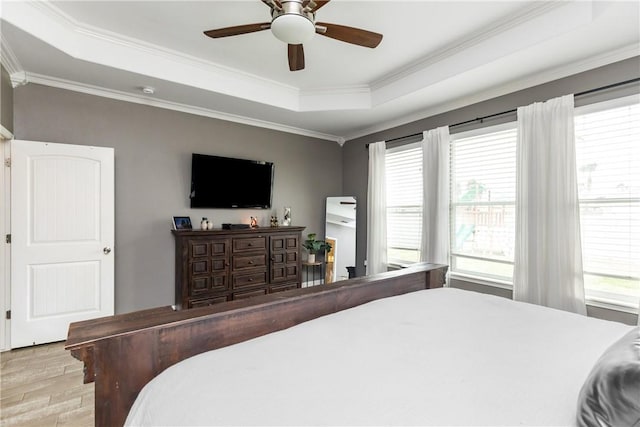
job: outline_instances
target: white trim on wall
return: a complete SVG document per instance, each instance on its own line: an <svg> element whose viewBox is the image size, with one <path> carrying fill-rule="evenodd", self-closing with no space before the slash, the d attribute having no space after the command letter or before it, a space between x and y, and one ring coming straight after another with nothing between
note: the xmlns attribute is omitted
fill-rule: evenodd
<svg viewBox="0 0 640 427"><path fill-rule="evenodd" d="M0 140L9 140L13 139L13 135L10 131L0 124Z"/></svg>
<svg viewBox="0 0 640 427"><path fill-rule="evenodd" d="M207 108L189 105L155 98L148 96L133 94L125 92L72 81L29 72L23 72L10 75L14 86L33 83L51 87L73 91L90 95L151 106L237 123L263 128L336 142L344 144L344 139L338 136L277 123L218 111Z"/></svg>
<svg viewBox="0 0 640 427"><path fill-rule="evenodd" d="M10 247L5 240L5 235L10 233L10 167L5 166L5 159L10 158L10 143L8 139L4 139L4 132L6 129L0 125L1 131L3 137L0 143L0 153L2 156L2 169L0 172L0 200L1 205L0 212L0 267L0 304L0 351L4 351L10 349L10 321L6 320L5 315L6 311L10 309Z"/></svg>

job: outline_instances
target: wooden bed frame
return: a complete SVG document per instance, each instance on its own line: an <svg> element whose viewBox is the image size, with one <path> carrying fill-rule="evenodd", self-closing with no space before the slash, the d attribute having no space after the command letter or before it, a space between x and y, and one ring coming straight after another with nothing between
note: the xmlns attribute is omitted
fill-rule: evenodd
<svg viewBox="0 0 640 427"><path fill-rule="evenodd" d="M290 327L303 322L378 299L424 289L442 287L448 266L435 264L420 263L401 270L347 280L325 285L310 287L199 308L177 311L169 306L72 323L69 328L65 347L75 358L84 362L84 383L95 382L95 426L123 426L130 409L143 386L167 368L189 357Z"/></svg>

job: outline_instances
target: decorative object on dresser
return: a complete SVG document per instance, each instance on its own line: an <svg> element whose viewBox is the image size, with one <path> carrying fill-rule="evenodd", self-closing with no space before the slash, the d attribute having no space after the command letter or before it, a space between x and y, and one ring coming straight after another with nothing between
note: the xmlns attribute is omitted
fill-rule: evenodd
<svg viewBox="0 0 640 427"><path fill-rule="evenodd" d="M212 230L214 227L214 222L205 217L203 217L201 223L201 230Z"/></svg>
<svg viewBox="0 0 640 427"><path fill-rule="evenodd" d="M173 226L174 230L191 230L192 228L190 217L173 216Z"/></svg>
<svg viewBox="0 0 640 427"><path fill-rule="evenodd" d="M246 229L250 228L250 224L246 224L238 223L240 224L223 223L222 225L222 229L228 230L237 229Z"/></svg>
<svg viewBox="0 0 640 427"><path fill-rule="evenodd" d="M309 233L307 236L307 240L303 241L303 246L308 252L307 262L311 264L316 263L316 254L322 252L331 250L331 246L323 240L316 240L317 233Z"/></svg>
<svg viewBox="0 0 640 427"><path fill-rule="evenodd" d="M218 303L293 289L301 287L301 232L306 227L289 227L285 228L228 229L205 231L189 231L173 230L176 247L175 251L176 267L176 305L181 308L201 307Z"/></svg>
<svg viewBox="0 0 640 427"><path fill-rule="evenodd" d="M291 207L284 207L283 221L282 224L284 226L290 226L291 224L292 219L291 218Z"/></svg>

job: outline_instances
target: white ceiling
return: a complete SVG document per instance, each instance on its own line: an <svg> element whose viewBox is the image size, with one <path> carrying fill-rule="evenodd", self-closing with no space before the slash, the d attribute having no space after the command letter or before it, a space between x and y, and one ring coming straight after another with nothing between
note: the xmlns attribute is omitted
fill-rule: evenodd
<svg viewBox="0 0 640 427"><path fill-rule="evenodd" d="M2 45L2 62L16 85L32 82L230 120L340 142L500 95L624 59L640 54L640 1L383 1L333 0L317 12L317 20L375 31L385 36L376 49L360 47L318 35L304 45L306 69L295 72L288 71L287 46L267 31L216 39L203 36L203 31L216 28L269 21L269 8L259 0L213 1L62 1L36 2L2 0L0 4ZM140 92L144 85L157 89L151 97Z"/></svg>

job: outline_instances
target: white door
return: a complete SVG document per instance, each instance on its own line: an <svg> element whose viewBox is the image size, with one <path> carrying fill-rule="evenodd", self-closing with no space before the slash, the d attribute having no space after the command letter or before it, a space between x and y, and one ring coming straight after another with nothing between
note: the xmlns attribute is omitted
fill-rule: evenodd
<svg viewBox="0 0 640 427"><path fill-rule="evenodd" d="M65 340L70 322L114 314L114 150L110 148L84 146L28 141L12 141L11 150L11 333L10 341L12 348Z"/></svg>

